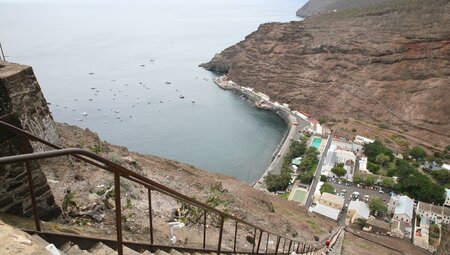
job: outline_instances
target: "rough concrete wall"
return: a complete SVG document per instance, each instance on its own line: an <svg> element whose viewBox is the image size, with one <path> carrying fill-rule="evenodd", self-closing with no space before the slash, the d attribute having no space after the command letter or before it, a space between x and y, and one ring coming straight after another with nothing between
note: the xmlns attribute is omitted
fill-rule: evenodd
<svg viewBox="0 0 450 255"><path fill-rule="evenodd" d="M31 67L12 64L0 61L0 120L4 121L26 130L38 136L59 144L59 137L45 101L33 73ZM27 171L24 163L17 164L0 165L0 213L10 213L21 216L31 216L32 212L30 192L28 184ZM61 212L60 208L56 205L45 175L37 162L32 162L29 167L32 172L36 196L41 219L50 219L58 216ZM15 134L3 128L0 128L0 157L35 151L41 151L45 147L33 145L28 141L23 141Z"/></svg>

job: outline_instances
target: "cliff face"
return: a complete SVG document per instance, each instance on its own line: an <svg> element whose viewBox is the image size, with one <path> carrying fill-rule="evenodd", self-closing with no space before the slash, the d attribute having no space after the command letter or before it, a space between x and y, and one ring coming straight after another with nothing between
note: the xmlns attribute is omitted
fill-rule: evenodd
<svg viewBox="0 0 450 255"><path fill-rule="evenodd" d="M299 9L296 13L297 16L307 18L321 13L325 13L330 12L335 10L338 11L345 9L354 8L359 8L373 4L384 3L391 1L392 0L309 0L306 4Z"/></svg>
<svg viewBox="0 0 450 255"><path fill-rule="evenodd" d="M316 16L301 22L263 24L253 33L237 44L226 49L202 66L210 70L228 73L230 78L240 85L252 87L269 95L272 99L290 104L293 109L303 110L315 116L326 116L331 126L346 118L355 119L376 125L381 123L390 127L393 132L415 140L429 147L442 147L449 144L450 85L450 45L449 15L450 4L444 0L432 1L402 1L364 9L340 11Z"/></svg>

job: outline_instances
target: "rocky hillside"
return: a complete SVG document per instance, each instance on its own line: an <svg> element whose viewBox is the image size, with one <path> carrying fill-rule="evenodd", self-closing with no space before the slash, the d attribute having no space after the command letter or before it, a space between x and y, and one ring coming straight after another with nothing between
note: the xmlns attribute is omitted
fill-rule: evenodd
<svg viewBox="0 0 450 255"><path fill-rule="evenodd" d="M402 0L387 4L372 6L362 9L351 9L314 16L304 21L285 23L270 23L261 25L258 29L236 45L229 47L202 66L212 71L227 73L232 80L243 86L252 87L269 95L273 100L288 103L295 109L306 111L317 118L322 116L328 120L328 124L332 126L351 120L355 123L354 129L375 129L387 137L401 136L413 144L421 144L430 148L440 149L450 143L450 87L450 28L449 24L450 3L446 0L421 1L415 0Z"/></svg>
<svg viewBox="0 0 450 255"><path fill-rule="evenodd" d="M297 203L254 189L247 184L232 177L197 169L192 166L154 156L144 155L128 151L125 147L116 146L100 140L96 134L88 130L65 124L56 124L64 147L81 147L95 152L117 163L181 193L185 194L273 232L313 242L329 237L336 227L336 223L316 215L308 215L305 208L301 207ZM63 204L67 188L74 194L73 200L80 208L66 213L70 216L67 220L74 226L84 225L93 227L92 232L104 231L107 235L114 233L114 211L107 208L106 204L114 205L112 197L106 201L102 198L113 182L113 176L108 172L73 159L57 158L40 163L48 178L57 203ZM147 190L136 184L122 179L122 192L123 216L127 239L148 240L148 237L139 233L148 233L148 199ZM167 244L167 223L175 218L177 209L182 208L182 204L154 190L152 199L154 223L156 233L155 240ZM195 218L203 215L201 210L196 214L182 219L188 226L176 231L180 245L200 245L202 241L201 220ZM208 216L208 240L211 247L215 247L218 233L217 217ZM235 225L231 222L225 222L225 245L231 248ZM239 235L240 245L251 245L246 241L246 236L252 236L251 228L240 226Z"/></svg>
<svg viewBox="0 0 450 255"><path fill-rule="evenodd" d="M386 3L392 0L309 0L306 4L299 9L296 13L297 16L306 18L313 16L317 14L330 12L335 10L338 11L345 9L354 8L359 8L370 5L381 3Z"/></svg>

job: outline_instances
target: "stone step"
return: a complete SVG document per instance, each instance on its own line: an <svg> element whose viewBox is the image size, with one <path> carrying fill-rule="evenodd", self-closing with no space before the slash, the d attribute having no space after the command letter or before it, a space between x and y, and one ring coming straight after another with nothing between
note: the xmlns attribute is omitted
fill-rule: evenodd
<svg viewBox="0 0 450 255"><path fill-rule="evenodd" d="M140 255L143 253L140 253L126 246L123 246L123 254L126 255Z"/></svg>
<svg viewBox="0 0 450 255"><path fill-rule="evenodd" d="M110 255L117 254L117 252L108 246L100 242L97 242L88 249L88 250L91 254L98 255Z"/></svg>
<svg viewBox="0 0 450 255"><path fill-rule="evenodd" d="M158 255L170 255L170 254L166 252L161 250L157 250L155 254Z"/></svg>
<svg viewBox="0 0 450 255"><path fill-rule="evenodd" d="M51 255L51 253L44 247L40 247L40 248L32 253L30 254L33 255Z"/></svg>
<svg viewBox="0 0 450 255"><path fill-rule="evenodd" d="M35 242L36 242L36 244L42 247L44 247L48 245L49 245L49 243L38 235L36 234L35 234L30 237L32 237L32 241Z"/></svg>
<svg viewBox="0 0 450 255"><path fill-rule="evenodd" d="M60 248L59 246L59 250L63 252L67 255L86 255L91 254L91 253L85 250L81 250L78 245L74 244L70 242L65 242Z"/></svg>
<svg viewBox="0 0 450 255"><path fill-rule="evenodd" d="M170 252L171 255L182 255L184 254L173 249L171 249Z"/></svg>

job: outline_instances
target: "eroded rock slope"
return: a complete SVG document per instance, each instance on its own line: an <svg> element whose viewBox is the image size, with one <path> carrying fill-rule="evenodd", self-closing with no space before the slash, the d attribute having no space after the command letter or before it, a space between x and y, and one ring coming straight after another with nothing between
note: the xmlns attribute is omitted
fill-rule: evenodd
<svg viewBox="0 0 450 255"><path fill-rule="evenodd" d="M273 100L288 103L295 109L303 110L317 117L324 116L328 118L329 124L333 125L346 118L361 120L376 125L383 124L396 132L417 140L431 148L441 148L449 144L450 118L450 29L449 22L450 4L447 0L417 1L398 1L387 4L368 7L364 9L354 9L319 15L300 22L263 24L253 33L237 44L226 49L202 66L213 71L228 73L231 79L240 85L252 87L269 95Z"/></svg>

